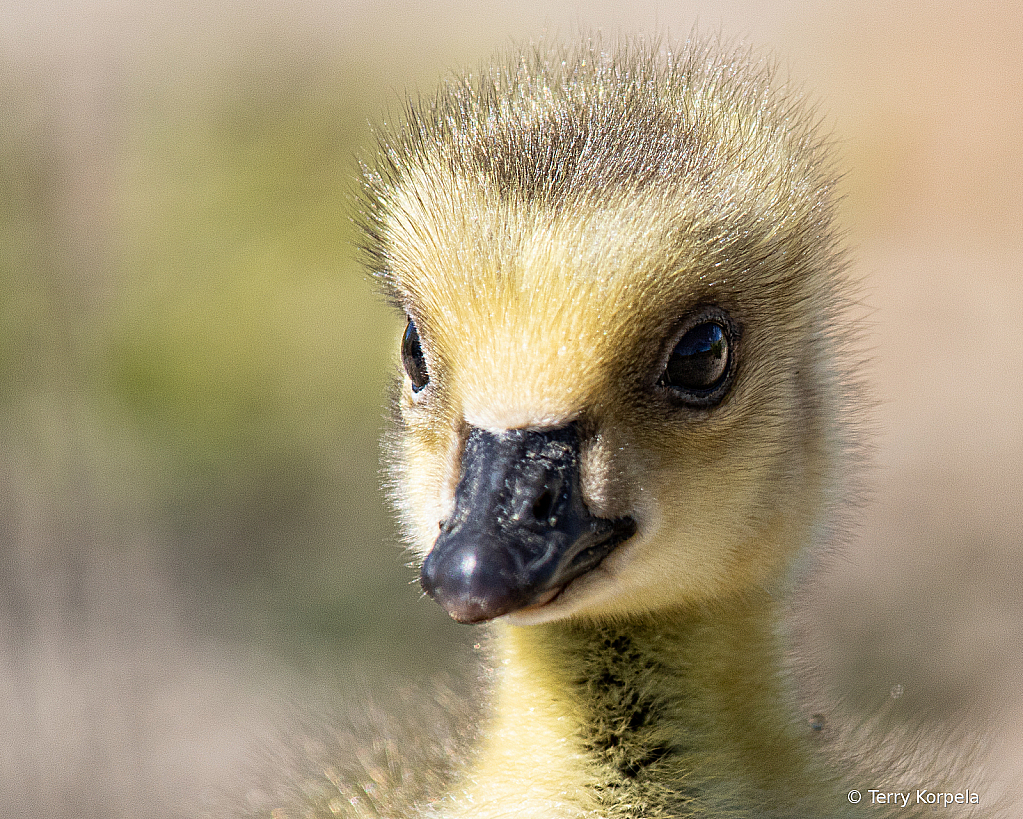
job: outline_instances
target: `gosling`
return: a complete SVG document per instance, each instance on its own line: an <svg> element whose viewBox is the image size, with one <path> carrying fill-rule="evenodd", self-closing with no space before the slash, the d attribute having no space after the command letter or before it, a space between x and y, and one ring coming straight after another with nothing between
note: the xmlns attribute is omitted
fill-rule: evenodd
<svg viewBox="0 0 1023 819"><path fill-rule="evenodd" d="M382 136L378 164L366 170L366 243L372 272L407 321L400 347L404 373L397 393L391 488L410 545L422 563L421 587L458 622L487 624L493 668L492 714L480 728L481 744L449 787L402 815L436 817L575 819L931 816L930 806L852 804L849 789L885 786L874 767L868 781L823 749L797 708L786 653L784 610L804 555L832 537L855 458L856 381L850 349L850 288L833 219L835 176L827 140L798 97L776 81L770 64L718 45L693 40L679 46L635 39L525 48L488 69L447 83L435 97L412 104L401 126ZM323 815L384 815L370 793L334 784Z"/></svg>

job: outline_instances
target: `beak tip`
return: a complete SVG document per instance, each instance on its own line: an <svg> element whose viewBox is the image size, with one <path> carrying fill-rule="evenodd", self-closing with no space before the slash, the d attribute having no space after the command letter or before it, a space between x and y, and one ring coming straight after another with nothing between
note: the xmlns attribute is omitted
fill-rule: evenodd
<svg viewBox="0 0 1023 819"><path fill-rule="evenodd" d="M505 563L491 554L487 560L480 560L478 542L470 540L460 544L454 543L431 551L421 569L420 582L423 590L446 610L451 617L458 622L467 624L483 622L514 610L524 604L521 583L514 582L516 567Z"/></svg>

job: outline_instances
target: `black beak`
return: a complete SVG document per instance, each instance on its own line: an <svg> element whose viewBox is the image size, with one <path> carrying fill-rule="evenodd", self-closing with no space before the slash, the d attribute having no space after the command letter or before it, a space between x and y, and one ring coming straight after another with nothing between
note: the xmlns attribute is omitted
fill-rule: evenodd
<svg viewBox="0 0 1023 819"><path fill-rule="evenodd" d="M637 530L632 517L610 520L591 516L583 501L580 482L580 438L576 424L545 430L518 429L496 434L472 427L465 445L453 515L441 524L441 532L421 571L421 587L459 623L481 622L524 608L590 570Z"/></svg>

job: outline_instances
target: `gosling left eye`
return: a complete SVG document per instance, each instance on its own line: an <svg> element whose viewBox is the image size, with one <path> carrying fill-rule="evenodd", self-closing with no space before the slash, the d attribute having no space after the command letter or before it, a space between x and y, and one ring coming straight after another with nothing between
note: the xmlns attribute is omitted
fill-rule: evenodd
<svg viewBox="0 0 1023 819"><path fill-rule="evenodd" d="M429 375L418 332L411 318L409 318L401 343L401 357L403 366L411 381L413 392L419 392L429 383Z"/></svg>
<svg viewBox="0 0 1023 819"><path fill-rule="evenodd" d="M709 406L718 402L724 395L729 385L732 368L732 354L729 330L722 322L714 320L698 324L690 329L680 338L670 356L657 385L670 389L674 397L694 406Z"/></svg>

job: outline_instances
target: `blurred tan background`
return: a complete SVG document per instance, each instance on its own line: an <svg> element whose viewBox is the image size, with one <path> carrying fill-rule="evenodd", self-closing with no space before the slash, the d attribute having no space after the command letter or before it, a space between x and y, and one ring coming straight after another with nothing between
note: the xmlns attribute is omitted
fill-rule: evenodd
<svg viewBox="0 0 1023 819"><path fill-rule="evenodd" d="M399 111L404 94L430 90L453 67L473 66L512 41L594 27L610 31L720 31L777 54L786 71L818 100L840 141L845 176L843 213L871 322L867 379L877 399L872 495L845 550L809 587L802 608L826 681L857 711L978 725L995 774L1018 799L1023 761L1023 275L1023 10L1011 2L699 3L434 2L430 4L265 0L202 4L180 0L0 0L0 803L6 816L185 817L209 794L234 782L292 706L344 708L371 692L383 698L440 679L457 688L470 661L474 630L453 625L417 592L380 493L377 443L400 324L372 293L356 260L352 215L356 161L370 142L370 124Z"/></svg>

